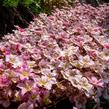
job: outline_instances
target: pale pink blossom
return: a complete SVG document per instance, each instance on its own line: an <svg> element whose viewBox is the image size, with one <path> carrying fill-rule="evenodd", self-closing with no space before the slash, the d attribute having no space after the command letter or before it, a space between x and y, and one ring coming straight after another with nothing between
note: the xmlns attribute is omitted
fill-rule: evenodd
<svg viewBox="0 0 109 109"><path fill-rule="evenodd" d="M23 64L22 59L16 55L15 55L9 54L11 55L6 55L6 62L7 62L11 63L14 68L19 67L21 67Z"/></svg>
<svg viewBox="0 0 109 109"><path fill-rule="evenodd" d="M47 90L51 90L52 86L52 85L57 83L55 78L50 78L47 76L41 76L41 78L37 78L37 80L36 80L38 85L41 87L43 87L47 89Z"/></svg>
<svg viewBox="0 0 109 109"><path fill-rule="evenodd" d="M102 79L98 79L95 77L91 77L89 80L91 84L95 85L93 86L104 87L104 84Z"/></svg>

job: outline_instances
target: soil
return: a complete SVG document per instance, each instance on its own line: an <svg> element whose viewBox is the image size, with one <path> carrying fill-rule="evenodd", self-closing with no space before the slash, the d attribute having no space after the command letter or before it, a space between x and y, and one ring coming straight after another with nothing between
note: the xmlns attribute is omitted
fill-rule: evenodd
<svg viewBox="0 0 109 109"><path fill-rule="evenodd" d="M48 109L72 109L73 106L71 102L67 99L63 100L58 103L54 106L47 108ZM17 109L19 104L20 103L13 103L9 106L11 107L5 108L1 105L0 104L0 109Z"/></svg>
<svg viewBox="0 0 109 109"><path fill-rule="evenodd" d="M67 99L65 99L63 100L58 103L57 104L56 106L52 106L52 107L46 109L72 109L73 108L73 104Z"/></svg>

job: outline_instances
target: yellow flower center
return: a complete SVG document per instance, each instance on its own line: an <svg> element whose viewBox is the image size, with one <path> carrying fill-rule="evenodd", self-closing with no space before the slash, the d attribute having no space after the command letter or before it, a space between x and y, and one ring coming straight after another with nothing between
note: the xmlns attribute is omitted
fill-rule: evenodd
<svg viewBox="0 0 109 109"><path fill-rule="evenodd" d="M45 86L47 82L48 81L42 80L40 80L39 83L40 85Z"/></svg>
<svg viewBox="0 0 109 109"><path fill-rule="evenodd" d="M15 59L13 58L12 58L9 60L13 63L15 63Z"/></svg>
<svg viewBox="0 0 109 109"><path fill-rule="evenodd" d="M22 75L27 77L28 75L29 77L29 73L27 71L23 71L22 74Z"/></svg>

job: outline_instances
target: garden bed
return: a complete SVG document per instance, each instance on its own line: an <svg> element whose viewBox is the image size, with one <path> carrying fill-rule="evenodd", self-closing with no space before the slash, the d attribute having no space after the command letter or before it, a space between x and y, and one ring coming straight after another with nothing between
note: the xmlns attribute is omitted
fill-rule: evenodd
<svg viewBox="0 0 109 109"><path fill-rule="evenodd" d="M63 9L56 9L49 17L47 14L41 13L38 17L34 18L34 22L31 22L27 28L23 28L16 26L17 30L14 30L14 33L5 35L0 43L0 103L3 107L8 109L18 105L18 109L46 109L44 108L52 109L56 107L56 109L61 108L66 109L74 107L80 109L99 108L104 107L104 108L108 107L109 99L109 63L109 36L107 32L108 27L107 27L109 16L109 6L106 4L102 5L96 8L89 5L84 5L78 4L74 7L66 7Z"/></svg>

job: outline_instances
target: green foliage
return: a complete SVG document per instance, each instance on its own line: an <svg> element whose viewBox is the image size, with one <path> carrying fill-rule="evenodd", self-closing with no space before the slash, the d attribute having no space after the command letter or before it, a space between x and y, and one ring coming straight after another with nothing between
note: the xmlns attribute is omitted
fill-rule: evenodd
<svg viewBox="0 0 109 109"><path fill-rule="evenodd" d="M2 1L2 5L8 7L16 7L20 4L22 4L26 6L27 7L28 7L32 4L37 4L42 0L1 0L3 1L0 0L1 3Z"/></svg>
<svg viewBox="0 0 109 109"><path fill-rule="evenodd" d="M19 0L4 0L3 3L4 6L9 7L17 7L17 6L19 2Z"/></svg>
<svg viewBox="0 0 109 109"><path fill-rule="evenodd" d="M31 11L35 13L44 12L50 12L53 8L54 6L59 7L65 6L66 4L71 3L75 0L0 0L0 5L2 5L6 7L17 7L18 5L22 5L31 9Z"/></svg>
<svg viewBox="0 0 109 109"><path fill-rule="evenodd" d="M29 8L33 11L31 12L38 13L43 12L43 8L41 3L42 3L43 0L33 0L33 1L29 6Z"/></svg>
<svg viewBox="0 0 109 109"><path fill-rule="evenodd" d="M31 11L35 12L33 13L38 13L42 10L40 4L42 0L0 0L0 5L2 5L6 7L15 7L15 9L18 5L22 5L31 9Z"/></svg>
<svg viewBox="0 0 109 109"><path fill-rule="evenodd" d="M22 2L20 2L26 6L28 6L34 2L34 0L22 0Z"/></svg>

